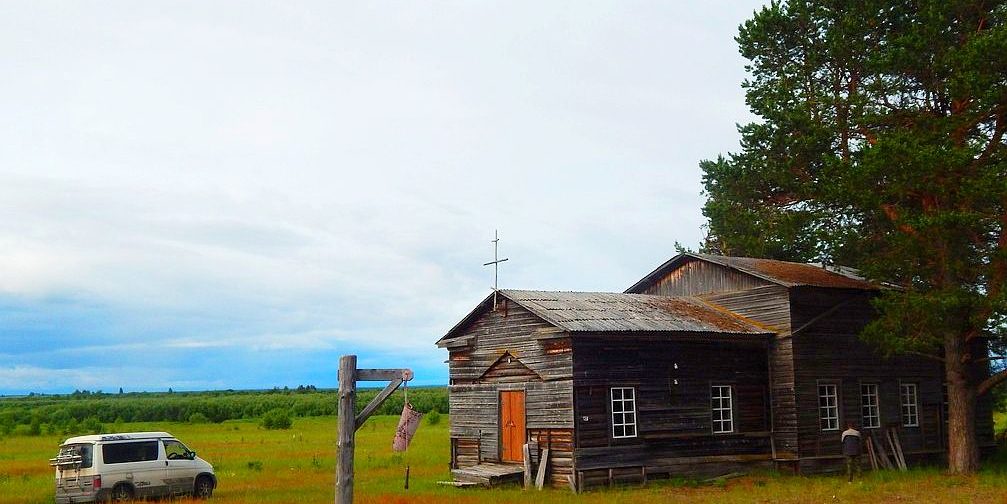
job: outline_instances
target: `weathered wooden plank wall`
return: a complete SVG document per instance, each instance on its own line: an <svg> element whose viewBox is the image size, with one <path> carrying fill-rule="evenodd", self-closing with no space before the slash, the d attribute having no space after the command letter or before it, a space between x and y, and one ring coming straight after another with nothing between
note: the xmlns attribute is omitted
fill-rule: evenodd
<svg viewBox="0 0 1007 504"><path fill-rule="evenodd" d="M945 442L942 415L944 371L937 361L909 355L894 356L886 359L859 338L859 333L875 313L869 303L871 294L860 291L799 287L791 290L793 326L800 327L810 321L814 322L792 338L795 359L796 397L799 414L799 453L802 458L840 456L840 434L847 420L852 420L858 425L862 424L861 383L874 383L879 385L879 405L882 426L897 426L905 453L934 453L943 449ZM840 430L823 432L820 425L818 383L835 383L841 392ZM917 384L918 391L919 427L902 427L900 386L902 382ZM984 444L992 442L991 416L979 415L979 430ZM844 302L841 307L825 317L815 320L819 315ZM802 467L820 466L820 463L802 463Z"/></svg>
<svg viewBox="0 0 1007 504"><path fill-rule="evenodd" d="M507 352L546 381L569 378L572 372L569 352L547 352L544 342L550 340L540 340L533 337L541 332L551 330L552 326L525 309L504 299L495 311L489 311L474 320L468 328L464 329L457 339L468 341L466 346L449 348L449 377L452 384L473 383Z"/></svg>
<svg viewBox="0 0 1007 504"><path fill-rule="evenodd" d="M770 453L766 375L767 358L764 344L759 341L738 342L729 344L698 341L674 341L636 340L622 335L608 335L607 337L574 339L574 393L576 413L576 431L575 467L577 471L590 471L596 469L638 467L637 473L666 471L668 467L696 458L728 454L768 459ZM613 439L610 432L610 387L629 386L637 388L638 438ZM711 414L711 384L735 385L735 418L737 433L713 435Z"/></svg>
<svg viewBox="0 0 1007 504"><path fill-rule="evenodd" d="M706 301L736 313L777 332L777 337L772 340L769 349L769 378L772 407L772 428L777 458L783 460L796 459L798 446L797 436L798 426L794 386L795 380L792 347L792 341L788 336L791 330L790 296L787 288L775 284L755 288L750 290L708 294L701 296Z"/></svg>
<svg viewBox="0 0 1007 504"><path fill-rule="evenodd" d="M701 299L746 318L757 324L780 334L789 333L791 328L789 297L787 288L779 285L768 285L748 290L702 294Z"/></svg>
<svg viewBox="0 0 1007 504"><path fill-rule="evenodd" d="M499 461L499 396L501 390L521 390L525 392L526 427L531 433L565 428L568 432L573 427L572 372L572 346L567 335L554 331L552 326L514 303L504 300L495 311L488 311L475 319L457 338L467 344L449 346L449 375L450 435L456 448L452 463L456 468L474 465L481 461ZM564 458L562 446L557 445L557 452L549 457L557 460L557 467L562 467ZM572 460L572 447L568 447L565 459Z"/></svg>
<svg viewBox="0 0 1007 504"><path fill-rule="evenodd" d="M668 296L699 295L714 292L728 292L751 289L772 284L766 280L715 264L697 260L691 260L666 275L639 293Z"/></svg>
<svg viewBox="0 0 1007 504"><path fill-rule="evenodd" d="M470 385L449 385L450 437L468 446L473 444L479 447L478 460L499 460L499 448L498 444L499 432L499 389L495 386ZM454 463L459 467L474 465L475 461L466 461L458 460Z"/></svg>

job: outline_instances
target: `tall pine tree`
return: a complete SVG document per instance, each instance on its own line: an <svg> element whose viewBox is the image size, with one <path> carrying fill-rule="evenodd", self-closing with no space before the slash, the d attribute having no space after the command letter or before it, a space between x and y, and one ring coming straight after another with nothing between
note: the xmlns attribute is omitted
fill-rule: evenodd
<svg viewBox="0 0 1007 504"><path fill-rule="evenodd" d="M741 26L737 40L751 77L744 83L748 105L759 121L741 126L742 151L701 163L708 200L703 210L709 222L705 250L730 255L748 255L800 261L815 260L855 266L872 278L895 283L902 288L886 290L876 301L879 316L861 336L887 352L915 352L944 362L949 396L949 467L955 473L973 473L978 467L975 415L977 398L1007 378L1000 359L1007 330L1007 143L1007 6L1004 1L896 0L847 2L795 0L770 4Z"/></svg>

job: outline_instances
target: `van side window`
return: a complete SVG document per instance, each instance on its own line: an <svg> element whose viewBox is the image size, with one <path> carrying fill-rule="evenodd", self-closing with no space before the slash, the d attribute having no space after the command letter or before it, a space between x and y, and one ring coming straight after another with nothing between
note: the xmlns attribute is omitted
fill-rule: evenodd
<svg viewBox="0 0 1007 504"><path fill-rule="evenodd" d="M170 460L187 459L189 451L182 443L176 440L163 440L165 448L166 458Z"/></svg>
<svg viewBox="0 0 1007 504"><path fill-rule="evenodd" d="M104 463L109 464L157 460L158 456L158 442L154 440L149 441L109 444L102 445L102 452Z"/></svg>

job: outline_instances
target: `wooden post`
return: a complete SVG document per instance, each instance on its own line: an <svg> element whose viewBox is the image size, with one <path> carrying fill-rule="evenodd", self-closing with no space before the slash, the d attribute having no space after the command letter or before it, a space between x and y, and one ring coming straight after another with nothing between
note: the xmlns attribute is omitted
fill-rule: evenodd
<svg viewBox="0 0 1007 504"><path fill-rule="evenodd" d="M367 419L399 386L413 378L413 372L408 369L356 369L356 355L345 355L340 358L338 374L339 383L338 396L338 454L336 470L335 504L353 504L354 453L355 432ZM358 381L389 381L388 385L357 415L355 410L356 398L356 383ZM408 490L408 467L407 465L406 480L406 487Z"/></svg>
<svg viewBox="0 0 1007 504"><path fill-rule="evenodd" d="M535 486L537 490L542 490L544 485L545 478L549 459L550 448L545 448L540 455L535 481Z"/></svg>
<svg viewBox="0 0 1007 504"><path fill-rule="evenodd" d="M531 469L530 447L527 443L523 445L523 487L526 489L530 488L533 480Z"/></svg>
<svg viewBox="0 0 1007 504"><path fill-rule="evenodd" d="M876 471L879 469L879 465L871 439L868 434L866 438L866 449L872 468L872 470Z"/></svg>
<svg viewBox="0 0 1007 504"><path fill-rule="evenodd" d="M335 499L335 504L353 504L354 444L355 430L356 355L346 355L341 357L338 374L339 381L338 423L338 442L339 452L337 462L337 477Z"/></svg>

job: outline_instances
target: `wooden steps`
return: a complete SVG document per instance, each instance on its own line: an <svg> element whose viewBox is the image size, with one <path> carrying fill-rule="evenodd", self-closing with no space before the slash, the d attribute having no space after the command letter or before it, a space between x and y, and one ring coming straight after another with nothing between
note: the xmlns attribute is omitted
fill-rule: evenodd
<svg viewBox="0 0 1007 504"><path fill-rule="evenodd" d="M505 464L485 462L477 465L452 470L453 479L457 482L462 483L471 483L486 486L495 486L507 483L521 483L523 478L524 470L523 466L519 464Z"/></svg>

